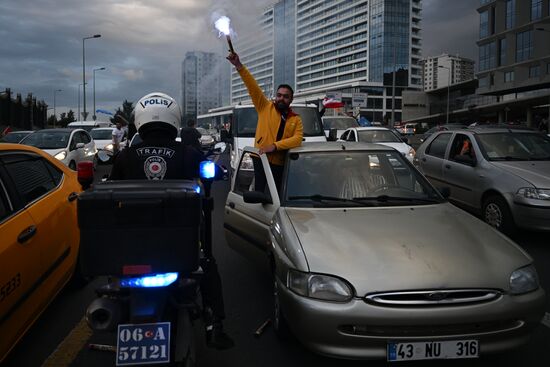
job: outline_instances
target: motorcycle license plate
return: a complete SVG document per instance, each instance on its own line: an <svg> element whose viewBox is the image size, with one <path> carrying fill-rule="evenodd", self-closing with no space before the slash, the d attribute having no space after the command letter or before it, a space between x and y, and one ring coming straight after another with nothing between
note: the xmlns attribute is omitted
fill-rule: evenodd
<svg viewBox="0 0 550 367"><path fill-rule="evenodd" d="M116 364L117 366L140 365L145 364L168 363L170 360L170 322L163 322L159 323L137 324L124 324L118 325L118 330Z"/></svg>
<svg viewBox="0 0 550 367"><path fill-rule="evenodd" d="M393 361L419 360L434 359L450 359L473 358L478 358L479 354L479 342L476 340L454 340L450 341L430 341L422 342L400 343L388 343L387 352L387 361Z"/></svg>

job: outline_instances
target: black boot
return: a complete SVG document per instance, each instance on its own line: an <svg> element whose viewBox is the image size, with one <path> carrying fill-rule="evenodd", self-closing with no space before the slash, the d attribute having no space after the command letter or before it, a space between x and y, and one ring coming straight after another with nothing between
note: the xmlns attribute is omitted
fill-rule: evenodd
<svg viewBox="0 0 550 367"><path fill-rule="evenodd" d="M215 320L212 325L207 325L206 336L207 346L210 348L214 348L218 350L224 350L232 348L234 346L234 342L232 338L223 331L223 325L221 320Z"/></svg>

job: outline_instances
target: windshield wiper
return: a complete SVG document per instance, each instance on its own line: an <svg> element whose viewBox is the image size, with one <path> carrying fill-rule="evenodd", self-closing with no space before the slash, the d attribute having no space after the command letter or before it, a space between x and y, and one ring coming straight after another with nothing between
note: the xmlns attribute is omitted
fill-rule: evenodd
<svg viewBox="0 0 550 367"><path fill-rule="evenodd" d="M360 205L364 205L366 204L361 201L357 200L338 197L328 196L317 194L313 195L308 195L292 196L288 197L288 200L296 200L307 199L320 202L323 201L334 201L341 202L352 203Z"/></svg>
<svg viewBox="0 0 550 367"><path fill-rule="evenodd" d="M442 201L437 199L431 198L421 198L401 197L385 195L378 195L380 196L360 197L354 197L353 200L358 201L376 201L380 202L397 201L416 202L431 203L439 203Z"/></svg>

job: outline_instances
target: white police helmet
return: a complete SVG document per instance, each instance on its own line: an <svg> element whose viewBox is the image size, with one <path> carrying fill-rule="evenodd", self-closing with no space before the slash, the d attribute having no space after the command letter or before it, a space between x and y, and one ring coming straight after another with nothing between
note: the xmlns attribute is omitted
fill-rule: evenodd
<svg viewBox="0 0 550 367"><path fill-rule="evenodd" d="M177 133L181 126L181 111L179 106L175 99L164 93L154 92L142 97L137 103L134 110L135 116L135 125L137 130L141 133L144 128L156 126L157 127L168 128L177 134Z"/></svg>

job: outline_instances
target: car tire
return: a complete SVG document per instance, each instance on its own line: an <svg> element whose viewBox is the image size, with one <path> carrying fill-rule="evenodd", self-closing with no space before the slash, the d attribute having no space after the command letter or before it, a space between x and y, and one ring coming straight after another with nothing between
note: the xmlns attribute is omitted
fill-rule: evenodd
<svg viewBox="0 0 550 367"><path fill-rule="evenodd" d="M71 161L68 166L68 167L74 171L76 171L76 163L73 161Z"/></svg>
<svg viewBox="0 0 550 367"><path fill-rule="evenodd" d="M516 232L516 227L510 210L504 198L498 195L492 195L484 200L482 208L483 220L487 223L503 233L510 235Z"/></svg>
<svg viewBox="0 0 550 367"><path fill-rule="evenodd" d="M290 339L291 333L287 322L281 307L279 294L280 294L278 283L275 274L273 274L273 325L275 333L279 340L286 341Z"/></svg>

